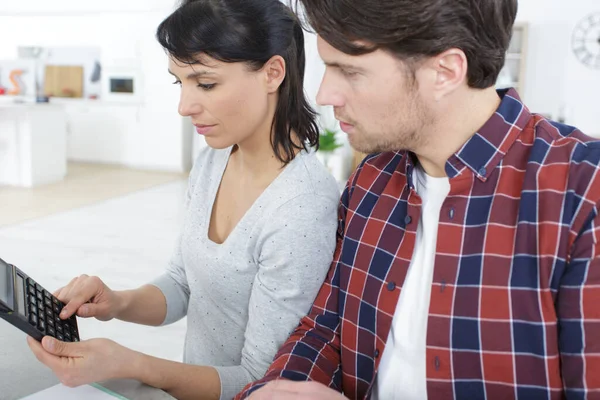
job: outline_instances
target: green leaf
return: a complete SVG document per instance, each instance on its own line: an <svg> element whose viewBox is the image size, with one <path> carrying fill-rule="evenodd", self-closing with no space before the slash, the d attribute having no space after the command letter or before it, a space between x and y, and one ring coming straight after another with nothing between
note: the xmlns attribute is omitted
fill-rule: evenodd
<svg viewBox="0 0 600 400"><path fill-rule="evenodd" d="M336 132L332 130L328 129L324 129L322 133L320 133L319 142L319 151L328 152L332 152L343 145L339 143L337 143L336 137Z"/></svg>

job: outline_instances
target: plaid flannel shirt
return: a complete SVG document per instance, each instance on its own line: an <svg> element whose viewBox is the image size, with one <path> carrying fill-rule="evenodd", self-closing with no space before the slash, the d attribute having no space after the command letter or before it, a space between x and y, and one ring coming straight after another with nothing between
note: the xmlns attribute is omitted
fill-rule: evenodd
<svg viewBox="0 0 600 400"><path fill-rule="evenodd" d="M530 113L513 89L499 92L502 102L493 117L446 162L446 170L452 188L441 209L426 340L427 388L429 399L600 399L600 258L598 202L600 198L600 142L589 138L576 129ZM264 379L249 386L237 397L241 398L274 379L315 380L339 391L352 399L364 399L370 396L393 317L412 256L422 205L413 185L414 156L404 150L368 156L350 179L342 196L339 212L338 244L331 269L310 311L280 350Z"/></svg>

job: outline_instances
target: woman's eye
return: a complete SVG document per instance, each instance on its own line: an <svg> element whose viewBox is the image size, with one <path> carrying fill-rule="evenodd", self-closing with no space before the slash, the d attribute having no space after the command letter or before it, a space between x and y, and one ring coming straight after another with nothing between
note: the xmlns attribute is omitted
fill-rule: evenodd
<svg viewBox="0 0 600 400"><path fill-rule="evenodd" d="M198 84L198 87L204 90L209 90L213 89L216 85L217 84Z"/></svg>
<svg viewBox="0 0 600 400"><path fill-rule="evenodd" d="M181 85L181 81L176 81L172 83L175 85Z"/></svg>

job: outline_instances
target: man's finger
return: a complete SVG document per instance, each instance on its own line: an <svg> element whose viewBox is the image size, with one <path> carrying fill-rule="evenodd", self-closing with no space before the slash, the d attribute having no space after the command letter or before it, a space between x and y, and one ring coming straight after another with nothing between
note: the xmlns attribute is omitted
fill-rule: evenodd
<svg viewBox="0 0 600 400"><path fill-rule="evenodd" d="M256 400L286 399L299 400L332 399L345 399L343 395L318 382L311 382L303 381L299 382L282 379L270 383L260 390L253 393L249 399Z"/></svg>
<svg viewBox="0 0 600 400"><path fill-rule="evenodd" d="M276 400L280 399L301 400L309 400L311 395L302 390L302 384L306 382L297 382L286 380L279 380L271 382L259 390L255 391L249 398L251 400Z"/></svg>

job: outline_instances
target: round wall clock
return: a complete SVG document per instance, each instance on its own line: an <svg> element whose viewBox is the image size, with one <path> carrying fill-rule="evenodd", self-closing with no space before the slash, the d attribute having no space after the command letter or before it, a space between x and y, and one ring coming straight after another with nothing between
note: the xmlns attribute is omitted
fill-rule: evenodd
<svg viewBox="0 0 600 400"><path fill-rule="evenodd" d="M596 69L600 69L600 11L589 15L580 21L576 26L573 33L572 42L573 51L578 60L588 67Z"/></svg>

